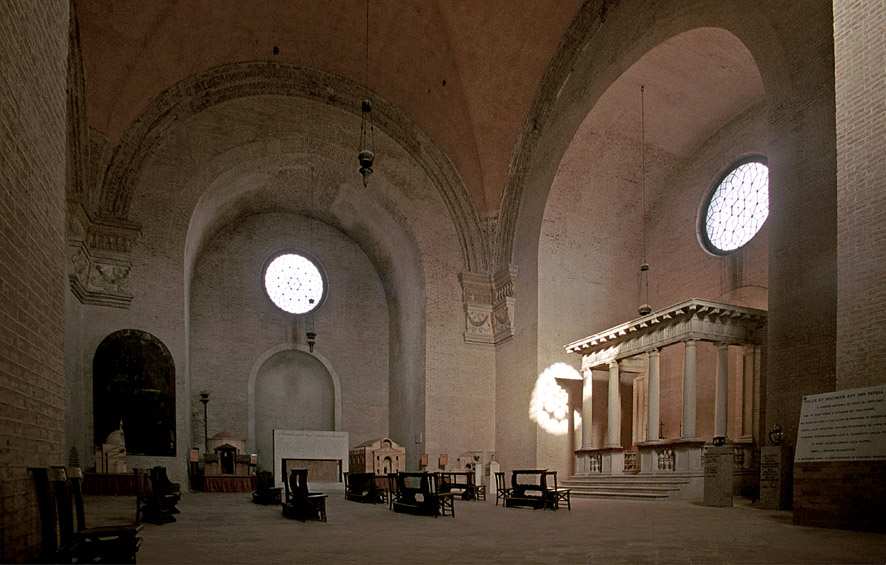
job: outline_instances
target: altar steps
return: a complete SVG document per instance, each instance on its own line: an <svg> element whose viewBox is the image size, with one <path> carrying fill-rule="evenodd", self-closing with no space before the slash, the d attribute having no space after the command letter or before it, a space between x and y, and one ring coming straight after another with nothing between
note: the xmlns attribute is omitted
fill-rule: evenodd
<svg viewBox="0 0 886 565"><path fill-rule="evenodd" d="M599 476L595 477L583 476L573 476L563 481L560 486L571 489L571 496L578 497L604 499L635 500L659 501L688 498L686 495L690 485L690 478L666 478L631 476Z"/></svg>

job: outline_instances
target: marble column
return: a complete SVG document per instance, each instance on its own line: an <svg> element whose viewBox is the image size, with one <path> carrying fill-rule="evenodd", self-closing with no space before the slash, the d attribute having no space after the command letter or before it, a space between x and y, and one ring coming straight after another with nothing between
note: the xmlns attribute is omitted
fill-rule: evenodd
<svg viewBox="0 0 886 565"><path fill-rule="evenodd" d="M743 348L743 367L742 390L742 412L741 441L746 442L753 441L753 422L754 400L755 359L756 347L752 345L748 345Z"/></svg>
<svg viewBox="0 0 886 565"><path fill-rule="evenodd" d="M655 442L659 441L660 433L660 353L658 349L654 349L647 353L648 379L648 408L647 415L648 419L647 438L647 442Z"/></svg>
<svg viewBox="0 0 886 565"><path fill-rule="evenodd" d="M717 354L717 374L715 392L715 422L714 437L728 437L728 364L729 360L727 343L719 343Z"/></svg>
<svg viewBox="0 0 886 565"><path fill-rule="evenodd" d="M583 375L582 398L582 418L581 441L581 449L592 449L592 400L593 378L592 369L586 369Z"/></svg>
<svg viewBox="0 0 886 565"><path fill-rule="evenodd" d="M609 362L609 384L608 407L608 440L607 447L621 447L621 401L619 391L619 368L617 360Z"/></svg>
<svg viewBox="0 0 886 565"><path fill-rule="evenodd" d="M691 339L684 342L683 406L682 439L696 439L696 378L697 364L696 351L697 341Z"/></svg>

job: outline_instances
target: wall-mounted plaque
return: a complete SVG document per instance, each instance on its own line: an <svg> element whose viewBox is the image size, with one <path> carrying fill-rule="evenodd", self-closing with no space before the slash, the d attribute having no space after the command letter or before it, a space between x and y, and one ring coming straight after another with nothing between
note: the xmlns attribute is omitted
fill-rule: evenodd
<svg viewBox="0 0 886 565"><path fill-rule="evenodd" d="M799 426L795 462L886 460L886 385L873 387L804 396Z"/></svg>

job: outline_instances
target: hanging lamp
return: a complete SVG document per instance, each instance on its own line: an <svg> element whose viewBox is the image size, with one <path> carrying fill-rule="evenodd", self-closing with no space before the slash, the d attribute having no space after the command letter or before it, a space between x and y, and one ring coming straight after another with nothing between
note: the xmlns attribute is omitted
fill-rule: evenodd
<svg viewBox="0 0 886 565"><path fill-rule="evenodd" d="M366 0L366 7L365 61L364 70L364 85L366 96L361 105L361 123L360 142L358 150L358 161L360 166L359 171L362 176L364 188L368 184L369 176L372 174L375 155L374 148L374 131L372 119L372 103L369 97L368 74L369 44L369 0Z"/></svg>
<svg viewBox="0 0 886 565"><path fill-rule="evenodd" d="M309 216L308 220L309 224L309 252L312 258L314 253L313 246L313 227L314 219L313 206L314 182L314 169L312 165L311 170L311 180L309 190ZM313 353L317 335L314 326L314 312L312 308L308 315L308 320L306 334L307 342L309 347L309 351ZM314 304L314 298L309 298L309 304Z"/></svg>
<svg viewBox="0 0 886 565"><path fill-rule="evenodd" d="M645 94L644 96L645 85L641 85L641 179L642 201L642 249L643 259L640 268L640 283L641 303L638 309L638 313L642 316L650 314L652 310L649 301L649 291L648 280L650 267L647 261L646 252L646 235L647 221L646 198L646 184L645 155L646 150L645 139Z"/></svg>

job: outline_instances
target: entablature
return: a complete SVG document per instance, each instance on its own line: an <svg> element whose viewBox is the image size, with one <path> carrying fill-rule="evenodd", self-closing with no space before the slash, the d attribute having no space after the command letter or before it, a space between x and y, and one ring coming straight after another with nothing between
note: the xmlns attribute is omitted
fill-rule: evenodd
<svg viewBox="0 0 886 565"><path fill-rule="evenodd" d="M604 368L611 362L627 358L682 341L694 340L743 345L761 345L762 337L761 329L766 325L767 311L699 299L690 299L664 309L659 310L569 344L565 346L566 353L577 353L583 355L582 370Z"/></svg>

